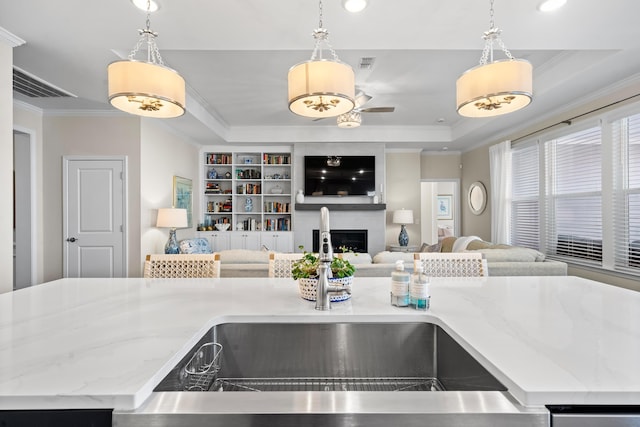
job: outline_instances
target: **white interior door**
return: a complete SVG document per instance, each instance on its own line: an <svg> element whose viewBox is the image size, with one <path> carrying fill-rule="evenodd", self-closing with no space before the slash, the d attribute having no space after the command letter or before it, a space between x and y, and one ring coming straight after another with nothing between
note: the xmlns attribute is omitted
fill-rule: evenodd
<svg viewBox="0 0 640 427"><path fill-rule="evenodd" d="M64 277L126 277L126 235L125 231L126 205L126 158L82 157L64 158L64 211L63 215L64 225Z"/></svg>

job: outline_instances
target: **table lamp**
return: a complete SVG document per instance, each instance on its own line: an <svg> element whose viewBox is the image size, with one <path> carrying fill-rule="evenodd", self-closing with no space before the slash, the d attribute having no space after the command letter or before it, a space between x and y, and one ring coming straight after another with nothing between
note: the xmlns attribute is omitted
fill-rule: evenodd
<svg viewBox="0 0 640 427"><path fill-rule="evenodd" d="M401 228L398 240L400 246L407 246L409 241L408 234L406 230L405 225L414 223L413 214L413 210L408 210L403 209L394 211L393 218L393 224L400 224Z"/></svg>
<svg viewBox="0 0 640 427"><path fill-rule="evenodd" d="M176 235L176 228L184 228L188 227L187 210L179 208L160 208L158 211L156 227L163 228L170 228L169 238L165 246L165 254L179 254L179 247Z"/></svg>

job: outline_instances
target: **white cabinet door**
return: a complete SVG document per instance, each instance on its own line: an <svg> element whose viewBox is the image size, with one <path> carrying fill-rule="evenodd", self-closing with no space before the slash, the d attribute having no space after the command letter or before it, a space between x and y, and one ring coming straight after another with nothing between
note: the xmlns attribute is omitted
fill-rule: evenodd
<svg viewBox="0 0 640 427"><path fill-rule="evenodd" d="M211 247L214 252L218 252L223 250L227 250L231 248L231 241L230 237L231 233L229 232L215 232L208 236Z"/></svg>
<svg viewBox="0 0 640 427"><path fill-rule="evenodd" d="M267 248L272 251L287 253L293 252L293 232L261 232L261 240L262 246Z"/></svg>
<svg viewBox="0 0 640 427"><path fill-rule="evenodd" d="M256 232L245 232L240 231L229 233L231 237L230 239L231 241L230 246L234 249L243 249L256 250L260 249L261 245L260 238L260 233Z"/></svg>

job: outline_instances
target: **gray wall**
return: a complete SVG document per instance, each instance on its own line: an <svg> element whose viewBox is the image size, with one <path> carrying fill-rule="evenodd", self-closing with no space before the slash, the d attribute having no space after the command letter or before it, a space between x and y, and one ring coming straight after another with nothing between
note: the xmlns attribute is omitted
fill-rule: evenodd
<svg viewBox="0 0 640 427"><path fill-rule="evenodd" d="M386 232L385 237L386 245L398 245L398 236L400 232L400 225L392 223L393 211L404 209L414 210L414 224L407 225L406 229L409 237L409 245L421 245L421 229L420 223L421 201L420 178L421 168L419 151L390 151L387 154L386 198L387 206Z"/></svg>
<svg viewBox="0 0 640 427"><path fill-rule="evenodd" d="M140 256L140 119L133 116L118 116L111 117L55 117L45 116L43 122L44 143L43 178L43 191L44 217L42 231L44 235L44 281L51 281L62 277L63 270L62 197L62 157L68 155L84 155L89 156L112 155L126 155L128 159L128 216L129 234L128 247L130 274L135 276L137 266L141 265Z"/></svg>
<svg viewBox="0 0 640 427"><path fill-rule="evenodd" d="M462 171L461 197L462 227L461 231L462 235L470 235L477 236L486 241L490 241L491 237L491 188L489 162L489 145L464 153L462 157L462 162L463 166ZM470 185L477 181L482 182L487 190L487 205L485 210L479 215L474 215L469 208L467 201L467 196Z"/></svg>

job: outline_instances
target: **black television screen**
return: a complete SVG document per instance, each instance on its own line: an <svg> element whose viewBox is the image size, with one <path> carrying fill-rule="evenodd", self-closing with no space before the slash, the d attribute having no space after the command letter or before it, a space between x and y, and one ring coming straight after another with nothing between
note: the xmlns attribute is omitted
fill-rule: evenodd
<svg viewBox="0 0 640 427"><path fill-rule="evenodd" d="M365 195L369 192L375 191L375 156L305 156L305 195L314 196L338 195L342 196L351 195Z"/></svg>

